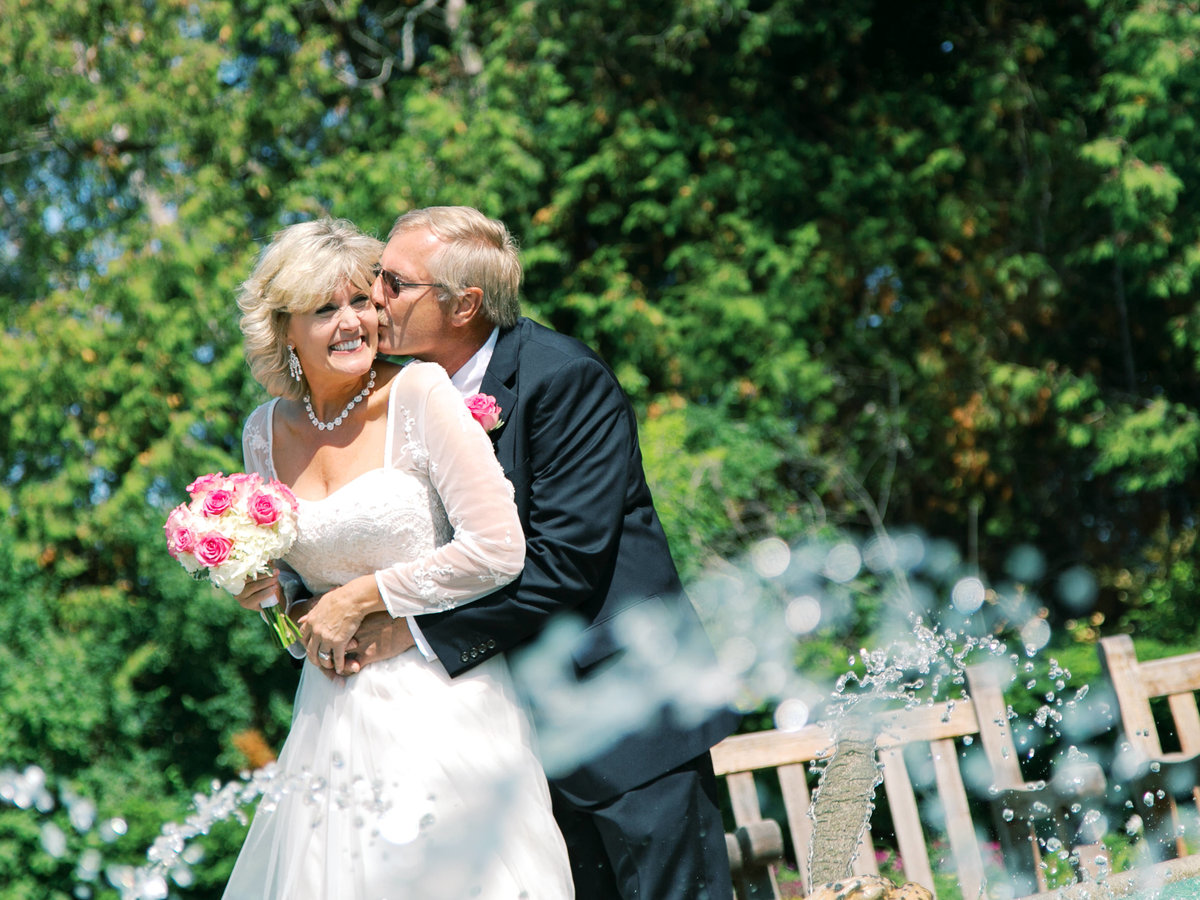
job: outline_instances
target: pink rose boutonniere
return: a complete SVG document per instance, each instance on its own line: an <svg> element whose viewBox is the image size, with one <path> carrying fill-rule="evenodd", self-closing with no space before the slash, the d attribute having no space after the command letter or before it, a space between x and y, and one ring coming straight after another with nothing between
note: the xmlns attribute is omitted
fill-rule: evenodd
<svg viewBox="0 0 1200 900"><path fill-rule="evenodd" d="M290 548L297 535L296 515L298 502L287 486L277 481L266 481L257 474L238 473L230 476L215 473L201 476L188 486L189 502L181 504L170 512L164 527L168 552L196 579L206 579L232 594L238 594L248 581L271 571L271 561L280 557ZM300 638L298 627L275 605L264 606L262 610L276 638L284 648Z"/></svg>
<svg viewBox="0 0 1200 900"><path fill-rule="evenodd" d="M497 404L493 396L480 393L476 393L464 399L467 407L474 419L488 432L494 431L504 424L501 418L502 410Z"/></svg>

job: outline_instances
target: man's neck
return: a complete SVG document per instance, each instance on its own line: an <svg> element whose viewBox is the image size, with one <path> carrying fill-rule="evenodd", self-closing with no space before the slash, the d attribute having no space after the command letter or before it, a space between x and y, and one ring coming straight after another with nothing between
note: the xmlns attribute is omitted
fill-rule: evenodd
<svg viewBox="0 0 1200 900"><path fill-rule="evenodd" d="M476 343L466 344L458 344L425 358L426 361L436 362L444 368L449 376L453 377L478 351L486 341L486 334L483 339Z"/></svg>
<svg viewBox="0 0 1200 900"><path fill-rule="evenodd" d="M480 319L472 322L470 327L452 330L438 348L436 352L429 355L425 360L436 362L452 377L477 354L488 341L494 329L492 324Z"/></svg>

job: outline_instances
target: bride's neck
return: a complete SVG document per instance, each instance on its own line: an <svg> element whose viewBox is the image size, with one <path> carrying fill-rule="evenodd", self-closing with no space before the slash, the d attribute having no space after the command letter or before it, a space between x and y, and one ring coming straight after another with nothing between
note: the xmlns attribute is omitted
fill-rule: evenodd
<svg viewBox="0 0 1200 900"><path fill-rule="evenodd" d="M309 383L309 402L314 413L322 420L332 419L344 410L346 406L366 388L370 379L370 374L366 373L358 377L324 380L320 384Z"/></svg>

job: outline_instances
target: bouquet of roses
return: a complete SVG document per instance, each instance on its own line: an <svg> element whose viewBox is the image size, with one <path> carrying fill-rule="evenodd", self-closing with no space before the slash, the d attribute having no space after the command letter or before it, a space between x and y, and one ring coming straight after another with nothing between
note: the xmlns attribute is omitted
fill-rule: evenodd
<svg viewBox="0 0 1200 900"><path fill-rule="evenodd" d="M189 502L181 504L171 511L164 527L168 551L195 578L208 580L232 594L238 594L251 578L271 573L270 560L281 557L290 548L297 535L296 515L297 502L290 489L277 480L265 481L260 475L241 473L226 476L219 472L200 476L188 486ZM277 639L284 648L301 639L299 629L277 604L264 602L263 612Z"/></svg>

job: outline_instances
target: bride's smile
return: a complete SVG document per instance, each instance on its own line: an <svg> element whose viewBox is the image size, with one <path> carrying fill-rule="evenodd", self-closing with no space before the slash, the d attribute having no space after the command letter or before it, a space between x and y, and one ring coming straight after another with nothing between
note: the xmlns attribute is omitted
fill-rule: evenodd
<svg viewBox="0 0 1200 900"><path fill-rule="evenodd" d="M346 284L327 301L312 312L293 314L288 327L288 337L294 347L310 387L314 406L340 408L348 398L360 390L375 358L378 345L378 312L363 291L351 284Z"/></svg>

